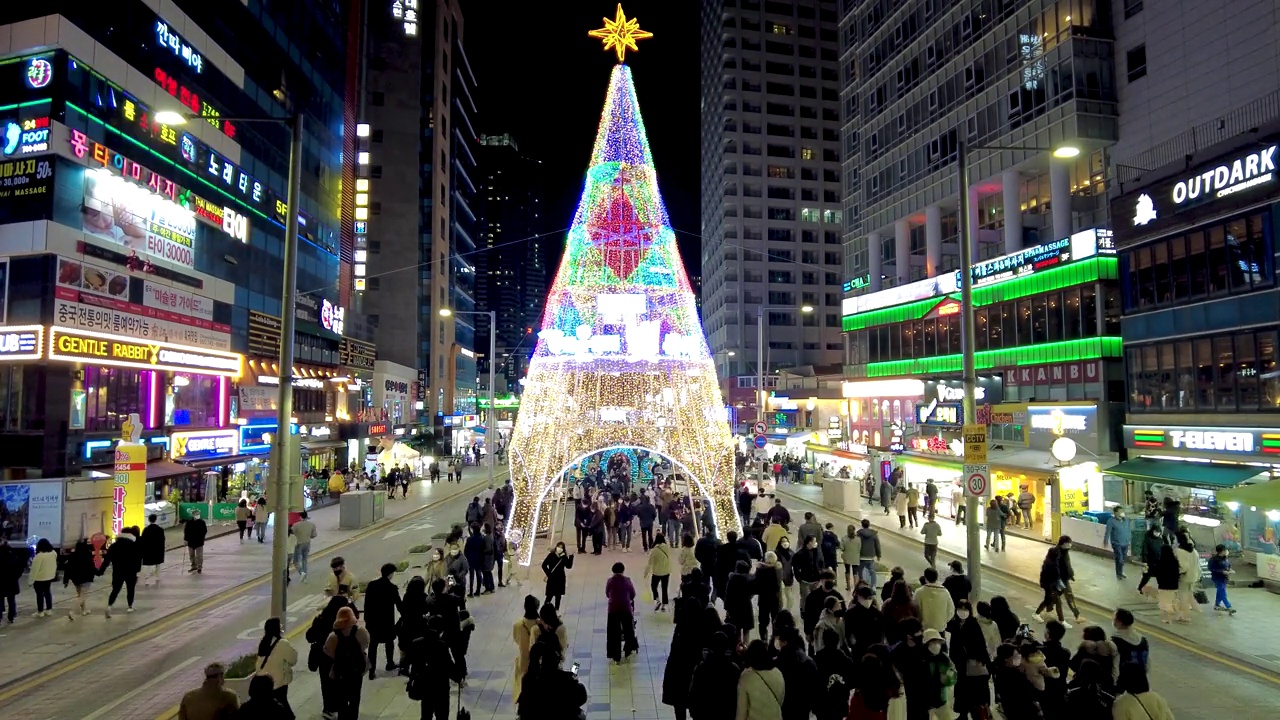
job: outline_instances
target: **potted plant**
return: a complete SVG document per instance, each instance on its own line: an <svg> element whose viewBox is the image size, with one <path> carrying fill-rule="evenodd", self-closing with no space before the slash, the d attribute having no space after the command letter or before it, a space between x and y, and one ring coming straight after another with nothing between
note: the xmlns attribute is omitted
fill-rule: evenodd
<svg viewBox="0 0 1280 720"><path fill-rule="evenodd" d="M429 544L420 544L414 546L409 549L408 554L407 567L423 567L426 563L433 546Z"/></svg>
<svg viewBox="0 0 1280 720"><path fill-rule="evenodd" d="M224 677L226 688L236 693L241 703L248 701L248 691L251 680L258 668L259 659L256 653L240 656L227 665Z"/></svg>
<svg viewBox="0 0 1280 720"><path fill-rule="evenodd" d="M393 578L393 582L398 586L403 587L406 581L407 572L410 564L408 560L402 560L396 564L396 572Z"/></svg>

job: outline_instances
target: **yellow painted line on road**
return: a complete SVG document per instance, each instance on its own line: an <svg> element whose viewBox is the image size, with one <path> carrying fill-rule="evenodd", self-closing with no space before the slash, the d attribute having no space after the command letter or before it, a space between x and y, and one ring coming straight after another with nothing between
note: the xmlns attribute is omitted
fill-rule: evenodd
<svg viewBox="0 0 1280 720"><path fill-rule="evenodd" d="M1236 660L1213 653L1194 644L1190 641L1165 631L1158 626L1141 620L1136 624L1142 627L1147 636L1209 660L1275 685L1280 685L1280 677ZM982 569L1005 580L1010 581L1040 593L1042 590L1037 583L1002 569L983 564ZM1096 610L1102 610L1108 618L1114 613L1114 609L1101 604L1076 595L1076 599L1080 604ZM822 510L853 518L850 514L836 511L795 495L788 494L789 499ZM892 533L884 536L923 546L923 542L910 537ZM964 561L968 559L954 551L939 546L939 553Z"/></svg>
<svg viewBox="0 0 1280 720"><path fill-rule="evenodd" d="M268 573L223 591L186 609L171 614L158 621L87 651L64 662L36 672L33 676L17 681L0 691L0 703L16 696L36 689L62 676L127 647L153 638L194 616L223 603L269 581L272 574ZM326 553L339 550L361 540L386 530L388 526L397 524L476 490L472 485L409 512L386 525L376 524L362 532L325 549ZM172 712L175 717L177 712L176 706ZM482 477L479 484L486 482Z"/></svg>

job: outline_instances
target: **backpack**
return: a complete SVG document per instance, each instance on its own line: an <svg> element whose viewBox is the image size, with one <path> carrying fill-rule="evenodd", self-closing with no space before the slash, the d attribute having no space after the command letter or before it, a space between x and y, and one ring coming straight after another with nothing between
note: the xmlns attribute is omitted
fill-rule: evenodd
<svg viewBox="0 0 1280 720"><path fill-rule="evenodd" d="M1134 644L1114 635L1111 639L1116 645L1119 652L1120 666L1129 663L1135 663L1141 666L1145 671L1148 667L1149 653L1149 647L1147 639L1143 637L1139 643Z"/></svg>
<svg viewBox="0 0 1280 720"><path fill-rule="evenodd" d="M333 673L336 679L342 680L359 678L363 676L366 671L366 655L354 632L344 636L339 633L335 653L333 668Z"/></svg>

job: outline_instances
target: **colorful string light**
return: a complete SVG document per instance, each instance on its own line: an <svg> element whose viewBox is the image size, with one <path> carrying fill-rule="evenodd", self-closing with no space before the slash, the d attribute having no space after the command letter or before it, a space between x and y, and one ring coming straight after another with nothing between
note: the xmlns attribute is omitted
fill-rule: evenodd
<svg viewBox="0 0 1280 720"><path fill-rule="evenodd" d="M533 529L546 530L551 514L546 491L567 467L589 453L614 447L640 447L670 458L689 479L695 496L709 497L719 532L740 529L733 498L734 472L733 444L714 367L696 311L695 300L661 196L629 67L619 64L614 68L582 195L567 240L565 253L551 289L510 443L511 471L516 497L509 537L518 543L518 562L528 565L533 557Z"/></svg>

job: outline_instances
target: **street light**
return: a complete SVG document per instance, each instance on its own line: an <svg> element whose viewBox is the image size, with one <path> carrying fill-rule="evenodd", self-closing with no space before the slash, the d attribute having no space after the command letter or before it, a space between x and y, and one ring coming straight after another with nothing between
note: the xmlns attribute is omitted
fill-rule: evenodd
<svg viewBox="0 0 1280 720"><path fill-rule="evenodd" d="M495 380L496 344L496 311L456 311L449 308L441 308L437 313L442 317L448 318L457 315L486 315L489 319L488 390L488 396L489 406L486 433L488 476L488 488L493 490L495 483L496 433Z"/></svg>
<svg viewBox="0 0 1280 720"><path fill-rule="evenodd" d="M962 140L958 146L958 159L960 226L961 316L962 379L963 383L962 412L965 422L971 422L975 416L976 372L976 331L972 292L972 251L970 233L970 217L968 151L1006 151L1049 152L1056 158L1067 159L1077 157L1081 152L1078 147L1068 145L1055 148L1020 146L968 146ZM966 555L971 585L970 597L974 602L980 597L981 573L980 533L977 520L979 501L977 497L965 497L967 551Z"/></svg>
<svg viewBox="0 0 1280 720"><path fill-rule="evenodd" d="M278 358L278 429L274 444L275 460L272 464L268 491L274 516L272 551L271 616L279 620L283 629L286 623L288 558L287 554L289 477L285 468L290 456L290 448L294 437L289 428L293 412L294 312L291 306L297 294L297 245L303 127L303 114L299 111L291 117L220 117L224 121L284 125L291 130L284 249L284 274L281 304L281 334ZM163 125L184 125L191 119L206 119L166 110L154 113L153 120Z"/></svg>
<svg viewBox="0 0 1280 720"><path fill-rule="evenodd" d="M766 393L763 382L765 357L765 336L764 329L765 312L774 310L789 311L797 309L790 306L769 306L759 305L757 312L757 326L758 332L757 343L758 347L757 370L757 423L764 421ZM764 464L762 460L760 468L757 491L762 491L765 478ZM799 308L801 313L811 313L815 309L810 305L805 304Z"/></svg>

